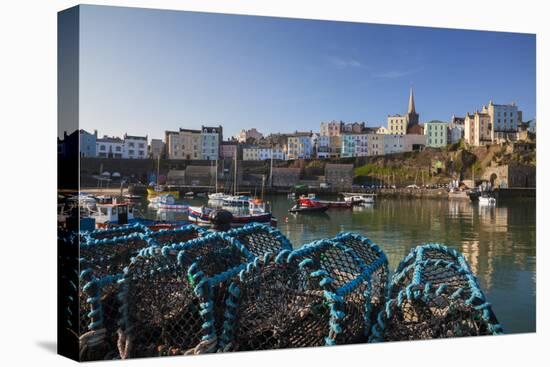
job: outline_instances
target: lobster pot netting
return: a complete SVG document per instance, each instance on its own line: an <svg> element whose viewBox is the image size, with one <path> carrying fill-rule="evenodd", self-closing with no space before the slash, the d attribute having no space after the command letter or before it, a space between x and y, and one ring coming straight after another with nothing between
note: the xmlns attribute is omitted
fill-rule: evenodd
<svg viewBox="0 0 550 367"><path fill-rule="evenodd" d="M151 248L144 250L132 262L124 274L120 296L122 304L121 311L119 346L121 358L188 354L216 351L222 323L228 282L249 262L254 259L253 252L260 252L256 237L249 235L255 231L263 231L264 235L272 237L272 247L264 247L272 252L278 252L289 248L288 240L276 241L281 236L278 231L266 230L264 226L251 225L225 233L217 232L187 242L155 249Z"/></svg>
<svg viewBox="0 0 550 367"><path fill-rule="evenodd" d="M78 236L75 232L67 230L63 228L58 228L58 235L57 239L58 251L58 265L59 269L58 274L60 274L59 285L64 291L64 295L63 304L58 306L63 308L63 313L64 327L70 330L75 336L79 335L79 305L76 301L78 297L78 284L74 282L78 275Z"/></svg>
<svg viewBox="0 0 550 367"><path fill-rule="evenodd" d="M502 329L468 265L464 257L456 251L438 244L430 244L414 248L398 267L391 284L389 298L384 309L378 314L377 322L372 329L371 341L391 341L501 334Z"/></svg>
<svg viewBox="0 0 550 367"><path fill-rule="evenodd" d="M151 232L148 228L141 224L137 223L135 224L128 224L108 229L98 229L91 231L81 233L87 241L92 240L109 239L111 238L125 236L136 233L140 233L145 234Z"/></svg>
<svg viewBox="0 0 550 367"><path fill-rule="evenodd" d="M366 238L340 236L330 240L317 241L298 250L281 252L277 255L268 253L262 257L257 258L239 273L239 277L228 289L230 295L226 302L225 322L220 345L222 351L239 350L258 350L315 346L352 343L365 341L370 324L372 305L371 292L382 296L385 291L385 281L379 284L387 272L387 262L383 253ZM361 259L353 249L345 245L346 240L353 240L355 245L361 248L371 261L367 263ZM382 299L378 298L375 303L380 304Z"/></svg>
<svg viewBox="0 0 550 367"><path fill-rule="evenodd" d="M152 232L147 236L159 246L167 245L185 242L189 240L193 239L207 232L207 230L201 227L191 224L180 228L172 229L166 229L160 230L156 232Z"/></svg>
<svg viewBox="0 0 550 367"><path fill-rule="evenodd" d="M85 243L81 245L81 265L79 302L80 306L80 334L81 359L85 360L104 359L111 358L114 353L118 354L116 346L120 303L118 295L119 289L118 281L122 278L123 269L130 263L132 258L140 251L148 247L156 248L160 246L157 239L165 240L174 239L191 239L200 235L204 230L197 230L196 226L190 225L178 229L144 233L132 233L118 237L95 239L90 239ZM108 230L112 233L122 233L114 230Z"/></svg>

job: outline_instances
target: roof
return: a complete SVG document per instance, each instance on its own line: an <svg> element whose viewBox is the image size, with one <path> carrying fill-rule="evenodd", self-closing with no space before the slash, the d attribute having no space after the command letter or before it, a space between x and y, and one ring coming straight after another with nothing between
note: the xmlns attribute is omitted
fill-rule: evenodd
<svg viewBox="0 0 550 367"><path fill-rule="evenodd" d="M312 136L312 132L296 132L292 134L287 135L290 137L310 137Z"/></svg>
<svg viewBox="0 0 550 367"><path fill-rule="evenodd" d="M133 136L125 134L124 137L124 139L142 140L147 140L147 136L143 137L144 136Z"/></svg>
<svg viewBox="0 0 550 367"><path fill-rule="evenodd" d="M201 132L201 130L189 129L180 128L179 131L180 132L184 132L200 134Z"/></svg>
<svg viewBox="0 0 550 367"><path fill-rule="evenodd" d="M98 138L96 141L99 143L103 142L104 143L123 143L123 141L121 138L115 137L104 136L103 138Z"/></svg>
<svg viewBox="0 0 550 367"><path fill-rule="evenodd" d="M222 127L221 126L213 127L206 126L202 126L201 129L202 132L209 133L219 133L222 131Z"/></svg>

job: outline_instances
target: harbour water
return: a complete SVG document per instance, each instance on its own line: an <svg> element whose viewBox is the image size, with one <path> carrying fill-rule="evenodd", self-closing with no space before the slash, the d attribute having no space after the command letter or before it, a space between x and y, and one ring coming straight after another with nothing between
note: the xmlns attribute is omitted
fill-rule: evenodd
<svg viewBox="0 0 550 367"><path fill-rule="evenodd" d="M270 202L274 214L279 220L278 227L296 247L317 239L330 237L342 231L351 231L363 234L379 245L388 256L390 269L394 269L402 258L416 245L432 242L441 243L461 251L467 259L506 333L534 332L536 325L536 224L535 199L516 199L500 200L496 206L483 206L468 201L379 199L374 206L350 209L331 209L325 213L293 215L287 212L293 202L284 195L265 197ZM148 209L145 216L156 219L185 219L185 216L169 213L160 214ZM188 201L193 205L206 204L206 198L198 198Z"/></svg>

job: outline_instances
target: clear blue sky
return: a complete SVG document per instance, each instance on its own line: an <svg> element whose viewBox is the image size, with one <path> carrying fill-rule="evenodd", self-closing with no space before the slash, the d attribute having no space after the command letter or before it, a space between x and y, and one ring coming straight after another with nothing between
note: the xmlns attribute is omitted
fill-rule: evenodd
<svg viewBox="0 0 550 367"><path fill-rule="evenodd" d="M406 113L409 87L414 86L416 106L421 122L436 119L448 121L453 113L462 117L466 112L479 109L491 99L496 103L516 102L524 112L524 121L535 117L535 35L501 33L309 20L227 15L114 7L82 6L80 22L80 122L82 128L110 135L128 134L162 138L165 130L222 124L225 138L244 128L257 128L264 133L300 130L319 130L320 122L329 120L364 121L371 126L385 125L387 114Z"/></svg>

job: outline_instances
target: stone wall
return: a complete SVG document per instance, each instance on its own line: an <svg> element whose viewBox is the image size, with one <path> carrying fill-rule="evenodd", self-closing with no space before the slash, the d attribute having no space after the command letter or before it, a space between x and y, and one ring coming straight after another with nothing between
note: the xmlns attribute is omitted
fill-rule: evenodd
<svg viewBox="0 0 550 367"><path fill-rule="evenodd" d="M507 165L488 167L482 175L482 179L490 182L496 188L500 187L503 188L532 188L536 187L536 166L513 164Z"/></svg>
<svg viewBox="0 0 550 367"><path fill-rule="evenodd" d="M333 188L344 189L348 189L352 187L354 174L353 169L353 164L327 164L325 167L325 179L328 184Z"/></svg>
<svg viewBox="0 0 550 367"><path fill-rule="evenodd" d="M273 187L291 187L297 184L300 178L301 168L285 168L273 167Z"/></svg>

